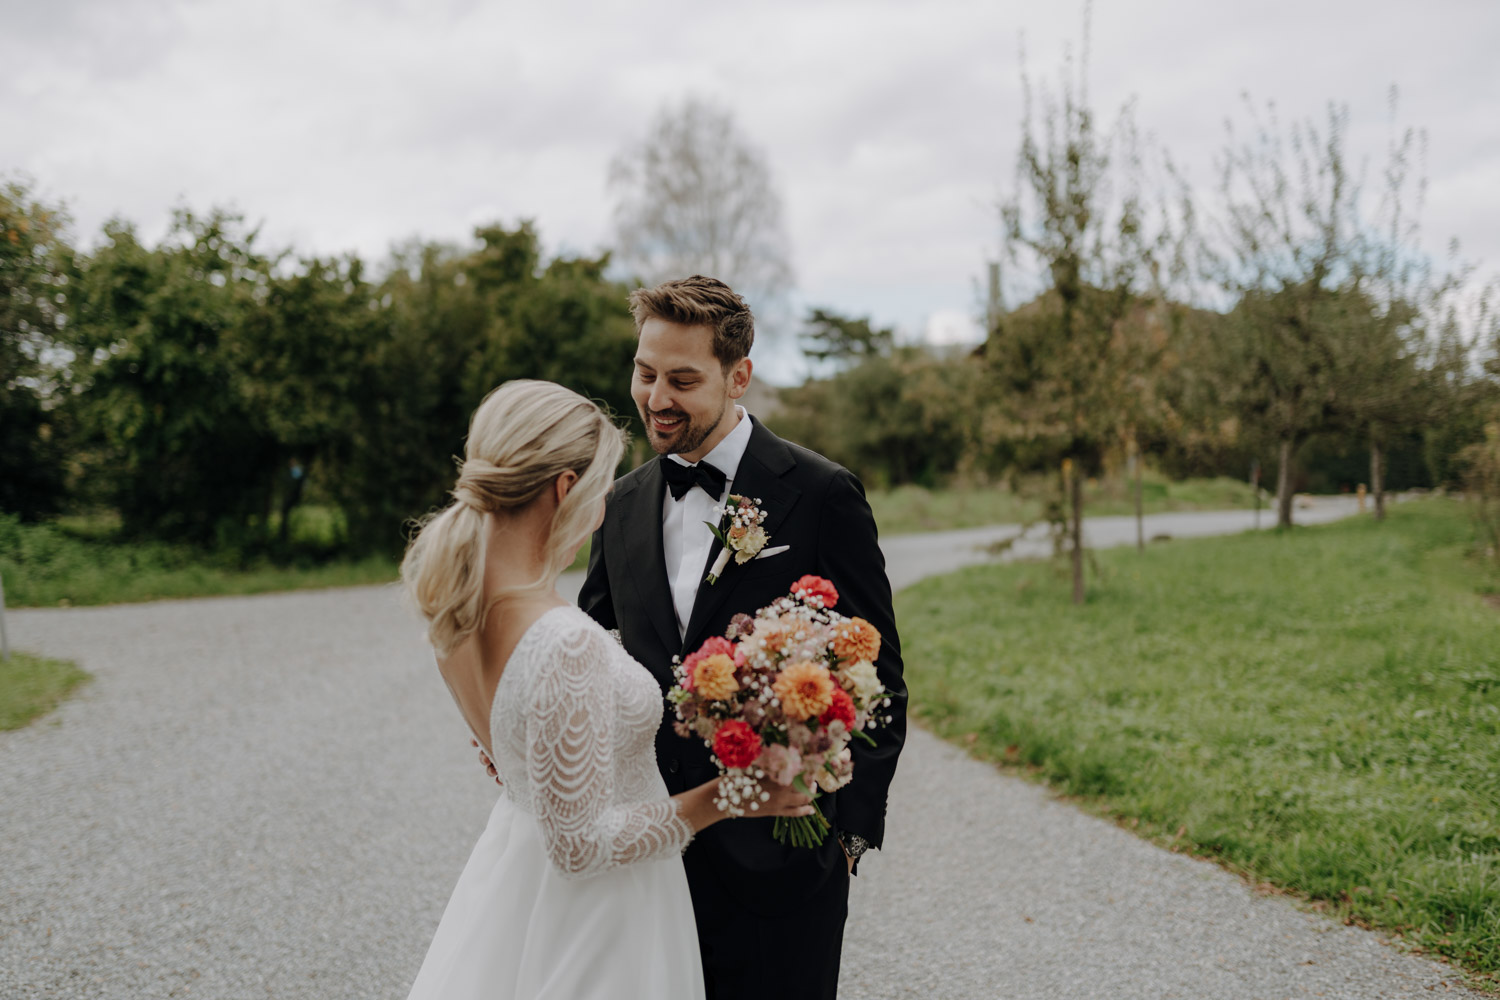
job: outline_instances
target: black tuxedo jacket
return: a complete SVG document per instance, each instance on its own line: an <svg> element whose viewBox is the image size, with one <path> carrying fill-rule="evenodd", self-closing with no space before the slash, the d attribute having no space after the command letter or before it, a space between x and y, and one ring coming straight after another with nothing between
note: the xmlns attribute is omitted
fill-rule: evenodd
<svg viewBox="0 0 1500 1000"><path fill-rule="evenodd" d="M715 585L700 583L685 637L680 639L663 554L662 506L666 485L656 458L617 480L603 523L593 538L587 577L579 596L580 607L607 628L619 628L625 649L652 672L666 692L674 683L672 657L685 657L713 635L723 636L734 614L752 613L788 592L793 582L809 572L829 579L840 593L836 611L868 620L884 638L876 669L891 698L891 724L872 731L877 746L851 742L855 764L853 782L818 802L835 831L860 835L877 848L882 843L888 791L904 739L906 694L890 589L874 519L859 481L847 470L813 452L780 439L752 418L752 433L731 488L734 493L758 499L766 515L767 547L790 546L784 553L738 565L731 561ZM700 851L733 903L772 913L784 909L788 900L816 890L844 859L834 835L816 852L776 843L768 819L738 819L715 824L701 834L689 851ZM668 705L656 741L657 761L670 792L676 794L717 776L709 751L698 737L681 738L673 731L674 710ZM703 570L705 578L719 546L715 545Z"/></svg>

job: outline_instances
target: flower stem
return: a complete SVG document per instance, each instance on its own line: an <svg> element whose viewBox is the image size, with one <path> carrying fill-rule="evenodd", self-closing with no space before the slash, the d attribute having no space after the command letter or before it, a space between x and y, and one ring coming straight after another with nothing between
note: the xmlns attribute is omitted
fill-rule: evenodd
<svg viewBox="0 0 1500 1000"><path fill-rule="evenodd" d="M813 815L802 817L778 817L773 827L773 835L778 842L791 844L796 847L815 848L823 843L831 827L815 801Z"/></svg>

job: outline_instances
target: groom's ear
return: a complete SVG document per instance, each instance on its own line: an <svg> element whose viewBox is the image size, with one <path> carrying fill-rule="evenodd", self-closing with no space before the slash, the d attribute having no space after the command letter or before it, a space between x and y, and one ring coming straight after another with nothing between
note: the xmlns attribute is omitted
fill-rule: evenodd
<svg viewBox="0 0 1500 1000"><path fill-rule="evenodd" d="M741 399L747 391L750 383L754 363L747 357L739 360L731 367L727 377L728 389L728 394L731 399Z"/></svg>

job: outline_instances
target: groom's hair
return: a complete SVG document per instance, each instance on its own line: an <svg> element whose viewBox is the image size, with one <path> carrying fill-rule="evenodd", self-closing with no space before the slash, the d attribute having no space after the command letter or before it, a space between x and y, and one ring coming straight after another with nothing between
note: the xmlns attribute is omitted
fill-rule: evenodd
<svg viewBox="0 0 1500 1000"><path fill-rule="evenodd" d="M638 334L645 320L653 318L689 326L706 325L713 331L712 352L726 372L735 364L748 356L754 340L754 320L750 309L741 297L722 281L699 275L661 283L653 288L638 288L630 294L629 301Z"/></svg>

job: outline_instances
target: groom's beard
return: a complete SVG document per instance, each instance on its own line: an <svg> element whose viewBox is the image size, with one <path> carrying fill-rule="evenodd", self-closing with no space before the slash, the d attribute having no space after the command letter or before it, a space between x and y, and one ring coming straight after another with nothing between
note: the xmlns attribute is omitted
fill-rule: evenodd
<svg viewBox="0 0 1500 1000"><path fill-rule="evenodd" d="M649 413L643 409L641 415L647 430L648 441L658 454L678 454L695 451L712 434L723 419L723 411L713 417L694 422L683 411L675 410L656 411ZM651 416L680 419L681 423L671 435L662 435L655 429Z"/></svg>

